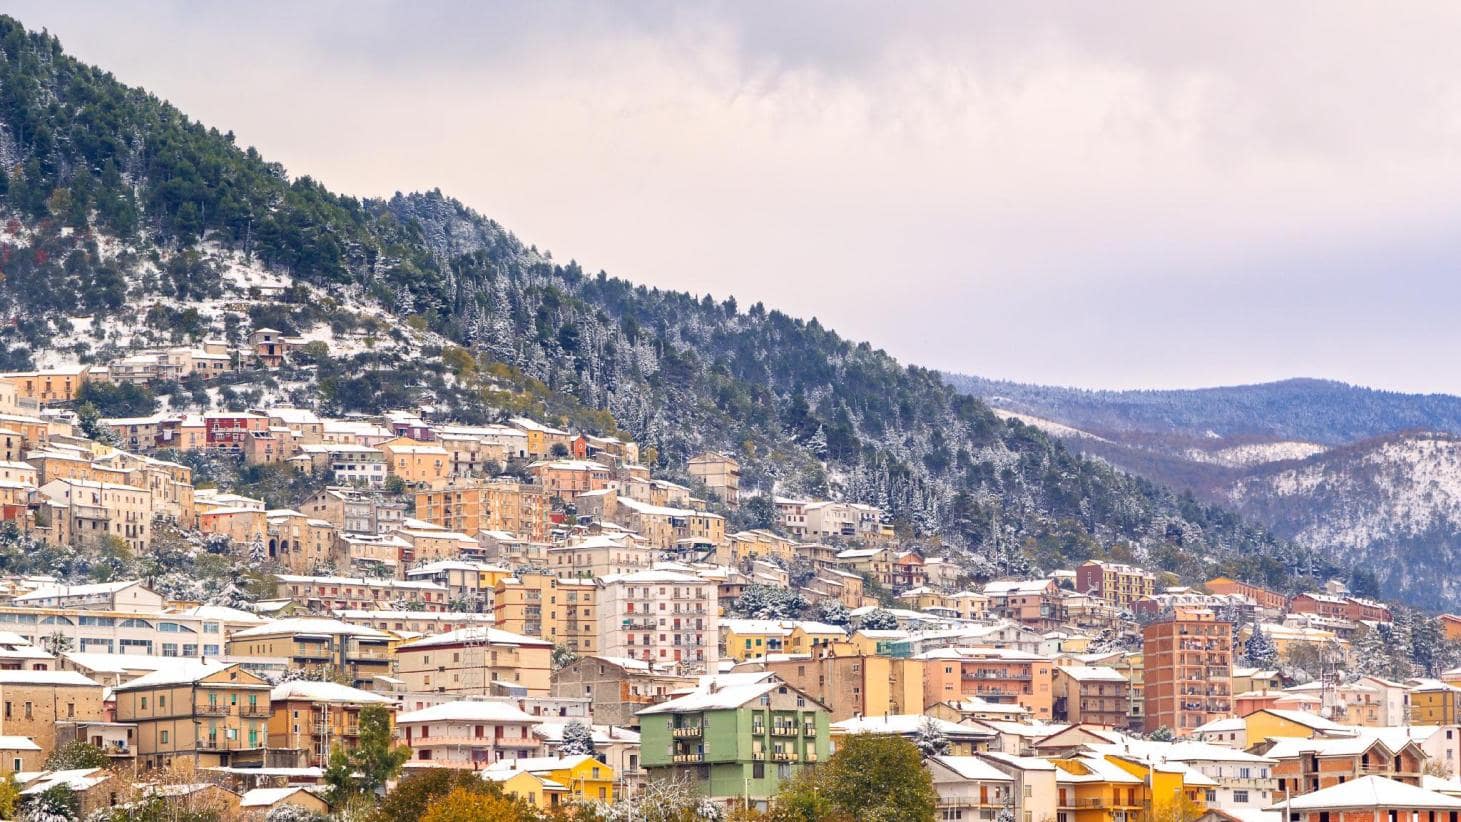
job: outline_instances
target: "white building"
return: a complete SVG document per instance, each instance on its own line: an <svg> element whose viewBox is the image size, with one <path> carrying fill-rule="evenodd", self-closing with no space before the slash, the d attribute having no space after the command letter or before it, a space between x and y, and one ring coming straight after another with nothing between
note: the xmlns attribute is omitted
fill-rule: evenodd
<svg viewBox="0 0 1461 822"><path fill-rule="evenodd" d="M690 671L711 673L718 658L718 621L717 586L714 581L678 571L652 569L604 577L599 582L599 655L611 657L623 657L661 664L680 664Z"/></svg>

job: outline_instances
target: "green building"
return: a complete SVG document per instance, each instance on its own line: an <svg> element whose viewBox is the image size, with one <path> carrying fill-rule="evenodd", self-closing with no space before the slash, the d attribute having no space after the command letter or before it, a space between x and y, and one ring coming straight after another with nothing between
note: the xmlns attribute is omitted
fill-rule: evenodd
<svg viewBox="0 0 1461 822"><path fill-rule="evenodd" d="M826 707L811 697L765 673L721 675L707 680L694 692L640 711L641 761L650 780L684 779L698 786L703 794L715 800L749 799L754 802L767 800L802 768L827 759L829 755L829 715Z"/></svg>

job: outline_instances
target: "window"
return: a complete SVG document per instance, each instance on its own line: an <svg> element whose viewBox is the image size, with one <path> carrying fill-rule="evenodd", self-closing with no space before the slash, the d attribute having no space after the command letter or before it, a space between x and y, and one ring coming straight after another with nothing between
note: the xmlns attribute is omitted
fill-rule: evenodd
<svg viewBox="0 0 1461 822"><path fill-rule="evenodd" d="M160 730L160 742L165 744L169 742L169 730Z"/></svg>
<svg viewBox="0 0 1461 822"><path fill-rule="evenodd" d="M1249 792L1246 790L1235 790L1233 793L1233 799L1234 803L1245 804L1249 802ZM1210 798L1207 800L1211 802L1215 801L1215 791L1209 791Z"/></svg>
<svg viewBox="0 0 1461 822"><path fill-rule="evenodd" d="M752 777L755 779L763 779L765 776L765 762L753 762L753 772Z"/></svg>

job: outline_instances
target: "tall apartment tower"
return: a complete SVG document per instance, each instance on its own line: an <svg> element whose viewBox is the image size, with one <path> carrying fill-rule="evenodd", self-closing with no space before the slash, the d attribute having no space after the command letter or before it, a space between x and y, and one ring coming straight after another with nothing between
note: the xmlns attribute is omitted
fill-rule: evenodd
<svg viewBox="0 0 1461 822"><path fill-rule="evenodd" d="M1232 665L1231 624L1217 619L1209 608L1179 608L1143 628L1144 706L1144 728L1148 733L1162 726L1183 735L1212 720L1230 716L1233 708L1231 689Z"/></svg>

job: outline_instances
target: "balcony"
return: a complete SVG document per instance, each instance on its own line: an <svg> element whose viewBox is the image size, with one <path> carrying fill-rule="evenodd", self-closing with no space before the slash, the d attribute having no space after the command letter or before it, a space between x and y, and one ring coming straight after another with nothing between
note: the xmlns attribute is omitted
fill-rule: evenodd
<svg viewBox="0 0 1461 822"><path fill-rule="evenodd" d="M682 726L673 729L672 734L675 738L687 738L700 737L704 730L699 726Z"/></svg>
<svg viewBox="0 0 1461 822"><path fill-rule="evenodd" d="M773 753L773 759L778 762L794 762L798 761L798 754L794 751L780 751Z"/></svg>
<svg viewBox="0 0 1461 822"><path fill-rule="evenodd" d="M818 758L817 754L813 751L808 751L805 756L805 761L812 763L817 762Z"/></svg>
<svg viewBox="0 0 1461 822"><path fill-rule="evenodd" d="M676 754L672 756L675 763L699 763L704 761L704 755L701 753L686 753L684 754Z"/></svg>
<svg viewBox="0 0 1461 822"><path fill-rule="evenodd" d="M204 705L195 706L195 714L203 716L227 716L230 711L229 705L210 704Z"/></svg>
<svg viewBox="0 0 1461 822"><path fill-rule="evenodd" d="M535 737L528 736L526 737L499 737L492 740L495 746L501 748L534 748L541 744Z"/></svg>
<svg viewBox="0 0 1461 822"><path fill-rule="evenodd" d="M751 757L753 761L765 761L767 756L766 751L752 751Z"/></svg>
<svg viewBox="0 0 1461 822"><path fill-rule="evenodd" d="M815 737L817 734L817 726L814 724L807 724L803 726L802 732L804 736Z"/></svg>
<svg viewBox="0 0 1461 822"><path fill-rule="evenodd" d="M777 727L773 727L771 732L772 736L797 736L797 729L793 726L779 726Z"/></svg>
<svg viewBox="0 0 1461 822"><path fill-rule="evenodd" d="M270 706L264 705L245 705L239 708L239 716L247 718L268 718L271 714Z"/></svg>

